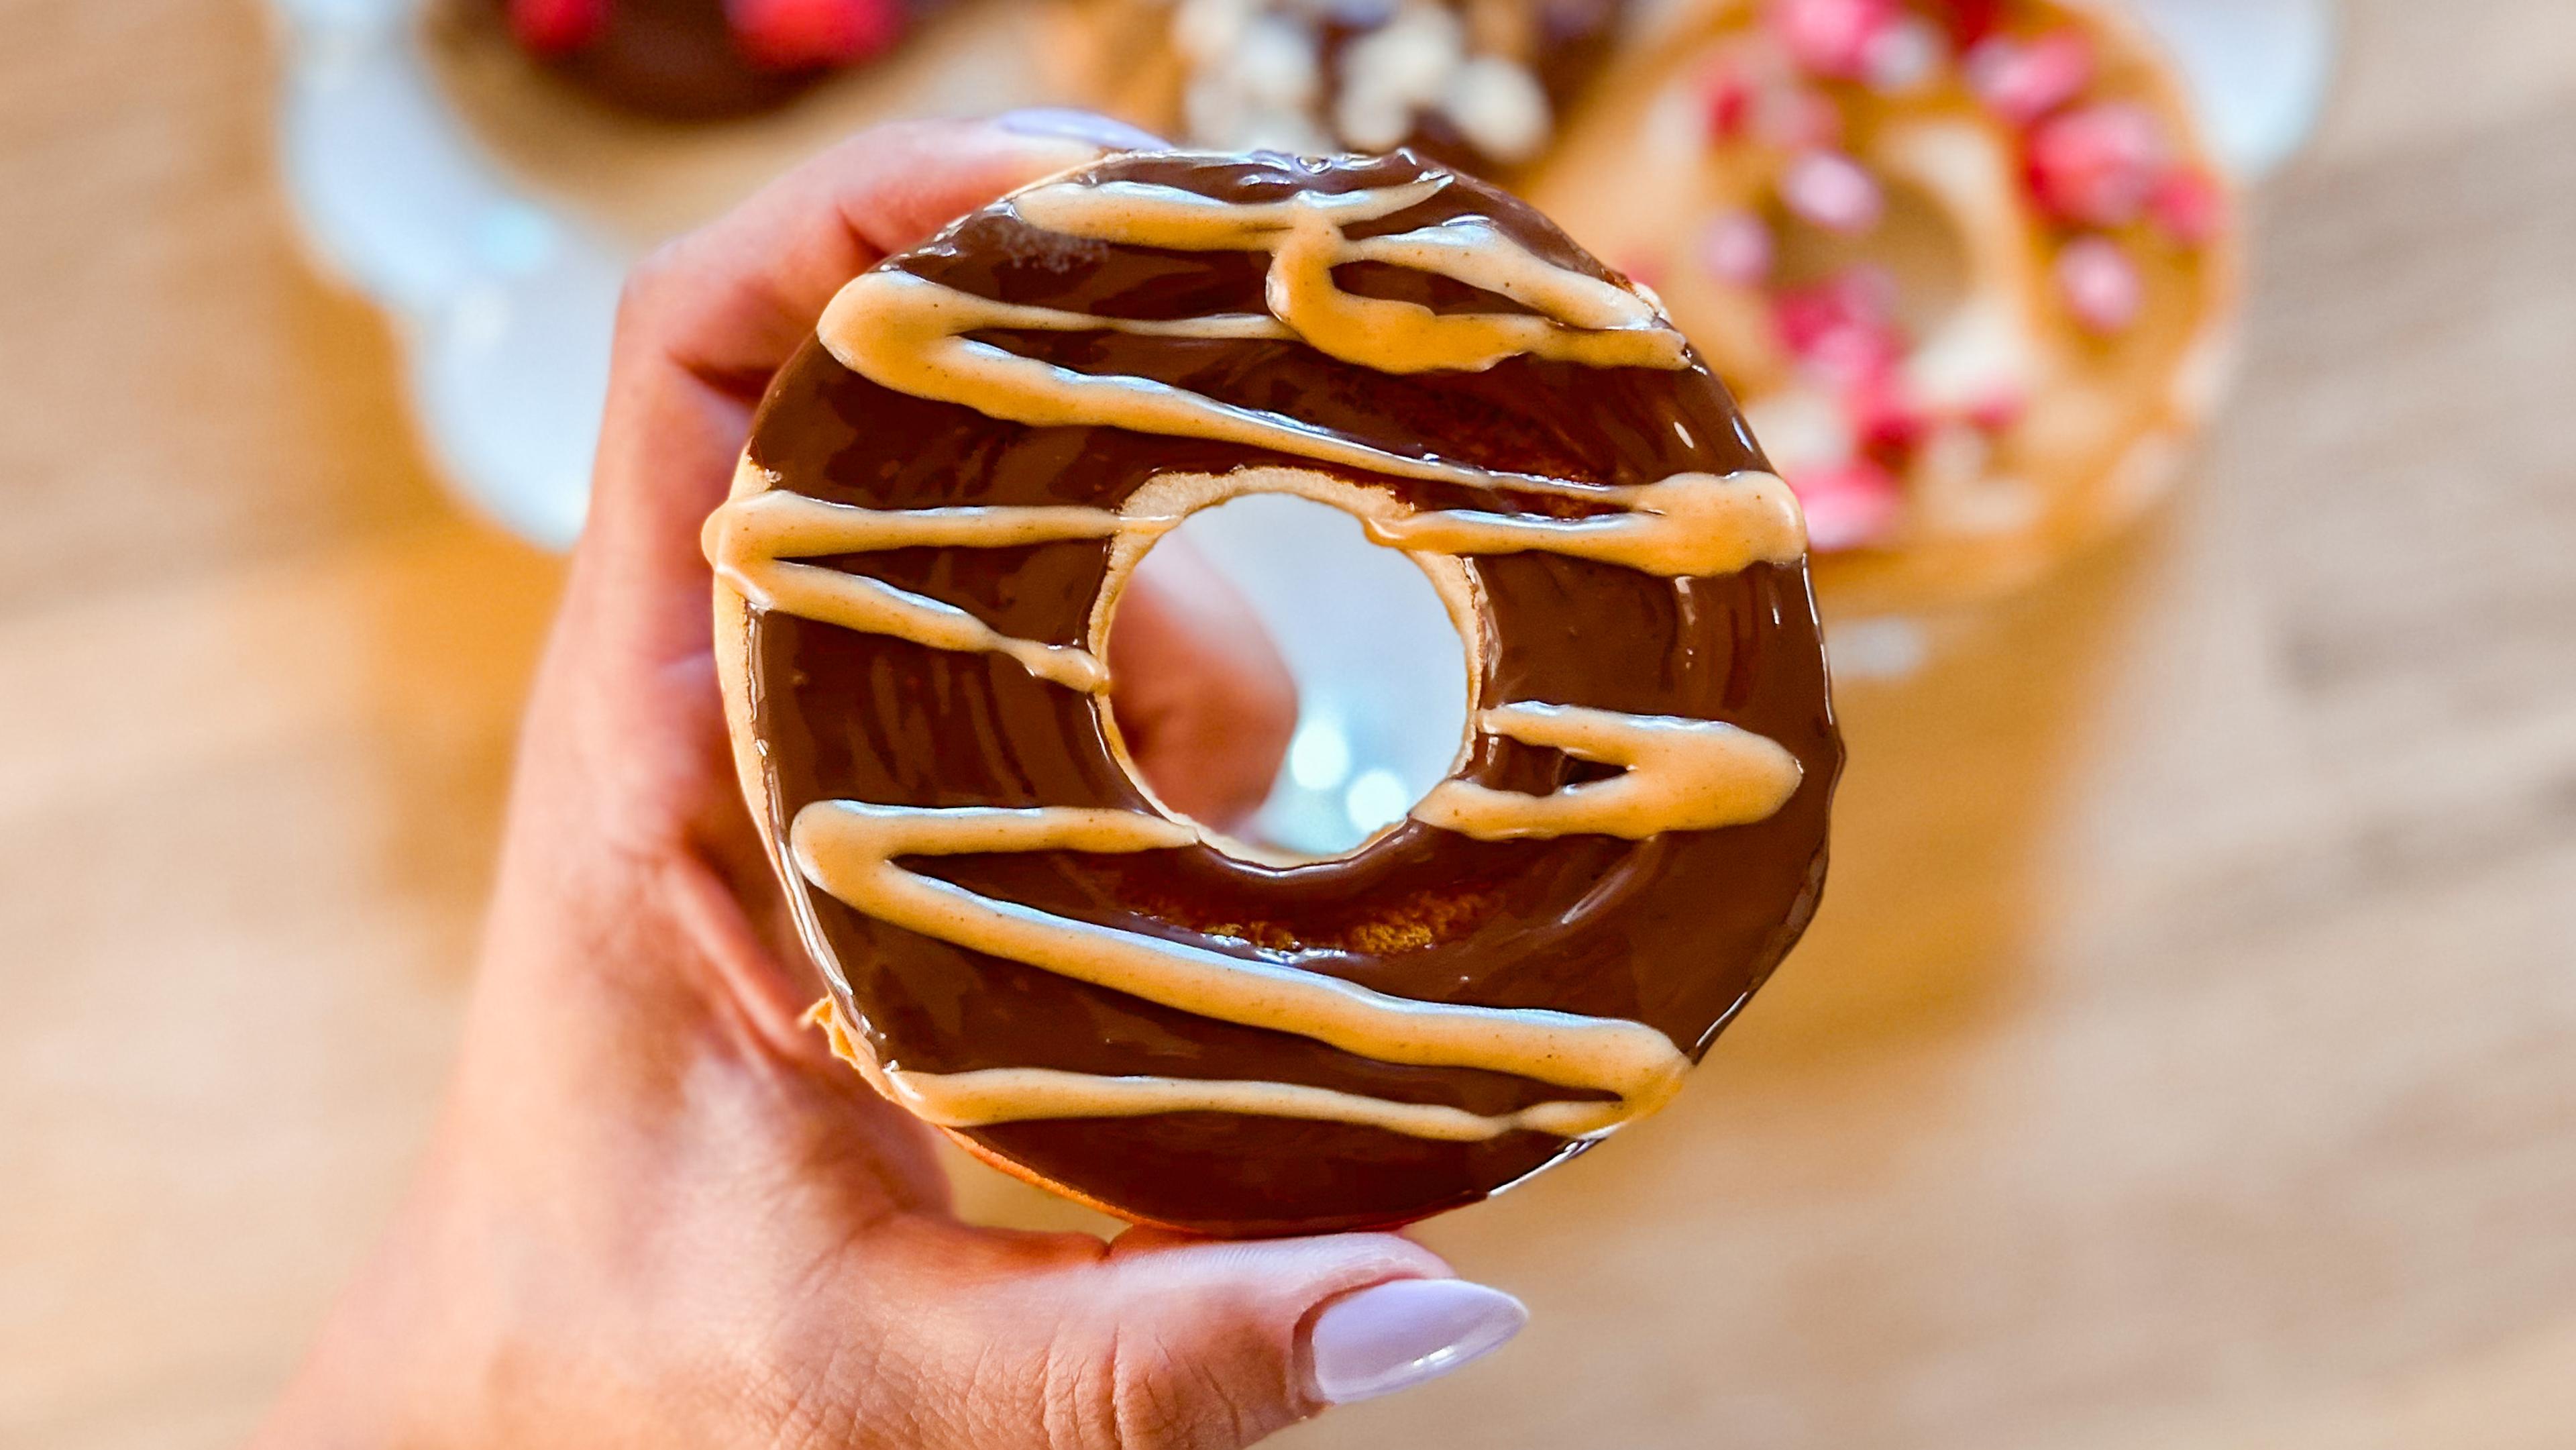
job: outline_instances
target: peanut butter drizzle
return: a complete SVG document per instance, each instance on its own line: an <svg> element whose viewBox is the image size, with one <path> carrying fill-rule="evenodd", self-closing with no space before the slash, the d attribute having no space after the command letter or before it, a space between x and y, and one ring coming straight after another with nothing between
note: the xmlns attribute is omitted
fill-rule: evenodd
<svg viewBox="0 0 2576 1450"><path fill-rule="evenodd" d="M1626 769L1617 777L1571 785L1543 797L1500 790L1453 778L1436 785L1410 813L1419 822L1484 840L1595 834L1638 840L1668 831L1712 829L1767 819L1789 800L1803 777L1803 767L1778 743L1724 722L1633 714L1543 703L1515 703L1483 711L1478 722L1483 731Z"/></svg>
<svg viewBox="0 0 2576 1450"><path fill-rule="evenodd" d="M1004 653L1046 680L1092 694L1107 689L1107 667L1091 651L1003 635L962 609L866 577L794 560L911 547L998 547L1169 530L1179 518L1140 516L1077 506L874 510L773 490L730 501L709 515L703 546L718 575L757 608L773 609L860 632L892 635L937 649Z"/></svg>
<svg viewBox="0 0 2576 1450"><path fill-rule="evenodd" d="M1205 1111L1352 1123L1434 1140L1480 1141L1523 1129L1574 1138L1604 1132L1640 1111L1620 1102L1548 1102L1505 1115L1481 1115L1442 1105L1405 1103L1318 1087L1253 1080L1205 1080L1152 1076L1106 1076L1036 1068L997 1068L945 1074L882 1070L893 1096L909 1110L937 1126L962 1128L1036 1119L1122 1117L1174 1112Z"/></svg>
<svg viewBox="0 0 2576 1450"><path fill-rule="evenodd" d="M1284 1085L1116 1078L1009 1068L1004 1074L910 1075L925 1105L962 1116L957 1126L1048 1117L1200 1110L1261 1112L1284 1104L1294 1116L1365 1122L1435 1137L1490 1137L1522 1125L1569 1135L1600 1131L1662 1105L1676 1089L1689 1062L1666 1036L1644 1023L1544 1011L1426 1002L1383 994L1337 977L1064 918L901 869L897 857L1053 850L1107 853L1175 848L1195 842L1196 832L1174 821L1130 811L1083 808L920 808L825 800L800 809L790 828L790 849L806 878L842 902L888 924L1212 1019L1295 1034L1376 1060L1424 1066L1482 1068L1558 1085L1613 1092L1617 1101L1548 1103L1501 1119Z"/></svg>
<svg viewBox="0 0 2576 1450"><path fill-rule="evenodd" d="M1692 366L1686 342L1649 304L1625 288L1545 262L1479 218L1353 242L1344 226L1390 216L1430 198L1448 183L1436 178L1397 187L1330 195L1302 193L1274 203L1230 203L1178 188L1124 182L1043 184L1010 199L1021 219L1064 235L1181 250L1268 251L1267 318L1228 315L1145 322L1001 303L889 268L863 273L835 295L818 325L818 337L842 364L886 388L1034 426L1098 426L1238 443L1407 478L1597 496L1599 485L1486 470L1379 449L1285 415L1234 405L1147 378L1085 374L967 337L978 331L1097 329L1191 338L1294 337L1333 357L1388 373L1485 369L1510 356L1526 355L1599 367L1630 366L1677 370ZM1536 312L1440 314L1418 305L1343 293L1332 277L1335 266L1371 259L1438 273L1531 306Z"/></svg>
<svg viewBox="0 0 2576 1450"><path fill-rule="evenodd" d="M1540 550L1615 564L1667 577L1728 575L1756 562L1793 563L1807 551L1802 510L1785 482L1769 473L1749 472L1723 477L1701 473L1676 475L1652 484L1604 491L1630 512L1579 519L1563 519L1462 510L1421 513L1399 518L1362 520L1372 541L1403 550L1458 555L1502 554Z"/></svg>

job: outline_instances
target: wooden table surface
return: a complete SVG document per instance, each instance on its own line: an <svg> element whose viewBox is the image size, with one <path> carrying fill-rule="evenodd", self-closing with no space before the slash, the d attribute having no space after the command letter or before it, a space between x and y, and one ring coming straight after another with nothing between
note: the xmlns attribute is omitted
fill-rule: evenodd
<svg viewBox="0 0 2576 1450"><path fill-rule="evenodd" d="M1954 638L1922 677L1844 690L1854 753L1831 898L1813 938L1673 1110L1581 1164L1425 1233L1466 1271L1524 1293L1537 1319L1503 1359L1419 1393L1335 1414L1282 1444L2062 1450L2563 1446L2576 1442L2576 19L2565 0L2353 3L2342 89L2318 146L2266 195L2244 384L2193 488L2144 536ZM271 155L267 37L247 0L0 0L0 951L0 1445L75 1450L229 1444L258 1413L402 1184L451 1046L517 708L558 568L457 512L420 461L384 327L302 265L282 214ZM1058 1216L1029 1195L970 1178L977 1211L1022 1220Z"/></svg>

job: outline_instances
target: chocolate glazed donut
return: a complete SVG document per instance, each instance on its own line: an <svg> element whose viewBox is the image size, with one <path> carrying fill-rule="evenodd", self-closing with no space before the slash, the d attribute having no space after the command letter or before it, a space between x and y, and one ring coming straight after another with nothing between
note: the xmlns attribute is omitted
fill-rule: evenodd
<svg viewBox="0 0 2576 1450"><path fill-rule="evenodd" d="M1220 1235L1284 1234L1399 1224L1488 1196L1659 1105L1801 934L1823 886L1828 805L1841 763L1795 501L1770 473L1726 393L1655 307L1524 204L1402 152L1379 160L1153 154L1119 157L1016 193L853 281L774 383L757 417L733 496L706 529L719 580L717 646L746 791L831 998L817 1013L878 1088L991 1162L1131 1219ZM1151 542L1195 508L1265 489L1342 506L1441 586L1467 644L1474 711L1457 767L1404 821L1340 859L1277 865L1160 807L1129 766L1107 705L1104 641L1119 589Z"/></svg>

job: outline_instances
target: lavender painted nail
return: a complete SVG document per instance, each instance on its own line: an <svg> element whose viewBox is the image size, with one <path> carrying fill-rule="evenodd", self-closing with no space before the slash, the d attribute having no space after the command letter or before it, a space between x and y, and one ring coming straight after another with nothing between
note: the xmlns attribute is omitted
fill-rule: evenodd
<svg viewBox="0 0 2576 1450"><path fill-rule="evenodd" d="M1171 143L1140 128L1091 111L1062 107L1037 107L1011 111L996 117L994 123L1004 130L1028 136L1077 141L1112 152L1171 149Z"/></svg>
<svg viewBox="0 0 2576 1450"><path fill-rule="evenodd" d="M1314 1384L1318 1396L1329 1403L1344 1404L1390 1394L1449 1373L1497 1349L1518 1333L1529 1317L1526 1309L1513 1295L1485 1286L1456 1279L1399 1280L1358 1291L1330 1304L1317 1316L1309 1338Z"/></svg>

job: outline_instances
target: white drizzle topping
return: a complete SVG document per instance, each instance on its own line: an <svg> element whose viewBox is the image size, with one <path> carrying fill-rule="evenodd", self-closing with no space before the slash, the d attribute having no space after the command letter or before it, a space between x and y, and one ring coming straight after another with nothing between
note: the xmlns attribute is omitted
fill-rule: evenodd
<svg viewBox="0 0 2576 1450"><path fill-rule="evenodd" d="M1573 520L1472 510L1417 511L1380 489L1362 519L1374 540L1425 559L1544 550L1671 577L1714 576L1803 556L1805 529L1793 495L1770 474L1684 474L1632 488L1514 474L1387 452L1290 416L1240 407L1144 377L1081 374L969 336L984 332L1096 330L1169 337L1297 341L1338 359L1390 373L1485 369L1510 356L1532 356L1596 367L1690 368L1687 346L1651 305L1626 289L1545 261L1478 217L1354 241L1345 227L1394 216L1439 194L1447 178L1246 204L1138 182L1052 182L1009 201L1027 223L1072 237L1175 250L1268 252L1267 313L1141 321L1001 303L889 268L855 278L830 304L817 332L841 363L885 387L1026 424L1096 426L1235 442L1383 475L1576 497L1622 510ZM1295 1084L997 1068L938 1075L876 1064L856 1036L835 1038L889 1092L926 1120L955 1128L1023 1120L1213 1111L1358 1123L1425 1138L1473 1141L1520 1129L1582 1137L1655 1109L1675 1092L1688 1060L1662 1032L1639 1022L1396 998L1327 974L1062 918L902 869L899 857L1021 851L1136 852L1193 846L1199 833L1159 814L1100 808L922 808L822 800L791 822L788 848L803 876L856 911L921 934L1217 1020L1295 1034L1383 1062L1491 1070L1613 1098L1551 1101L1498 1117ZM1144 506L1147 499L1216 498L1232 485L1311 491L1332 479L1276 468L1149 482L1130 508L991 507L873 510L772 491L738 497L711 516L704 542L720 576L754 606L948 650L1001 652L1054 684L1099 694L1108 676L1093 650L1007 637L953 606L803 560L903 547L1001 547L1059 540L1113 540L1127 561L1191 508ZM1625 770L1539 797L1446 780L1413 811L1417 822L1486 840L1598 833L1629 839L1764 820L1796 791L1801 767L1781 746L1728 724L1529 702L1483 711L1479 729ZM1364 260L1440 274L1521 304L1529 313L1447 313L1342 291L1333 269Z"/></svg>

